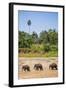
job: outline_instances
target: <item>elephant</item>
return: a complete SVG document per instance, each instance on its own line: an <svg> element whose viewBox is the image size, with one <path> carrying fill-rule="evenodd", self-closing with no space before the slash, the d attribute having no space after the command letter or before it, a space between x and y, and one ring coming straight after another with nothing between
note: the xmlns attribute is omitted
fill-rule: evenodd
<svg viewBox="0 0 66 90"><path fill-rule="evenodd" d="M26 71L30 71L30 67L28 65L24 65L23 67L22 65L22 70L26 72Z"/></svg>
<svg viewBox="0 0 66 90"><path fill-rule="evenodd" d="M49 69L55 70L59 69L57 67L57 64L55 63L53 63L49 65Z"/></svg>
<svg viewBox="0 0 66 90"><path fill-rule="evenodd" d="M34 69L38 71L39 70L43 70L43 68L41 64L35 64L34 67Z"/></svg>

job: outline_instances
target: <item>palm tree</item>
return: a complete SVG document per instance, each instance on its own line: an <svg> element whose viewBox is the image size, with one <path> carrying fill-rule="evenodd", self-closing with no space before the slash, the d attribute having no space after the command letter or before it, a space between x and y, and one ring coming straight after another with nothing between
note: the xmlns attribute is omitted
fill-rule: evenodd
<svg viewBox="0 0 66 90"><path fill-rule="evenodd" d="M28 23L29 28L29 32L30 34L30 30L31 20L28 20L27 25Z"/></svg>

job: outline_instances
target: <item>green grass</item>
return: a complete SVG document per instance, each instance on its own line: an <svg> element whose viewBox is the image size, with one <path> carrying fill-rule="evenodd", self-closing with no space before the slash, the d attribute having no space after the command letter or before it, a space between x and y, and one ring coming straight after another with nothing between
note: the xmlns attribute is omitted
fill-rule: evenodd
<svg viewBox="0 0 66 90"><path fill-rule="evenodd" d="M53 52L52 50L51 52L45 53L44 54L38 53L28 53L24 54L23 52L23 54L19 54L19 57L57 57L58 55L57 51Z"/></svg>
<svg viewBox="0 0 66 90"><path fill-rule="evenodd" d="M50 49L51 47L50 51L46 52L44 51L43 46L42 44L34 44L30 47L32 48L18 48L23 51L21 52L23 53L19 53L19 57L57 57L58 55L58 50L56 49L56 45L50 45Z"/></svg>
<svg viewBox="0 0 66 90"><path fill-rule="evenodd" d="M51 51L47 53L45 53L44 57L57 57L58 56L58 52L56 51Z"/></svg>

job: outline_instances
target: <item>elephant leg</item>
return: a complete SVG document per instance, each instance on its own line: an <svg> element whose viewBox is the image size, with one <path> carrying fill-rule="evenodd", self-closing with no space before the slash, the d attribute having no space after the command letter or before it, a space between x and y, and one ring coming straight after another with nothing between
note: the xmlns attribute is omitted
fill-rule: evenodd
<svg viewBox="0 0 66 90"><path fill-rule="evenodd" d="M40 69L43 70L43 67Z"/></svg>
<svg viewBox="0 0 66 90"><path fill-rule="evenodd" d="M39 69L37 66L36 68L37 72Z"/></svg>
<svg viewBox="0 0 66 90"><path fill-rule="evenodd" d="M38 70L40 70L40 67L38 67Z"/></svg>
<svg viewBox="0 0 66 90"><path fill-rule="evenodd" d="M37 68L38 72L40 69L38 66Z"/></svg>
<svg viewBox="0 0 66 90"><path fill-rule="evenodd" d="M26 68L24 68L25 73L26 72Z"/></svg>
<svg viewBox="0 0 66 90"><path fill-rule="evenodd" d="M27 68L25 68L24 71L27 72Z"/></svg>
<svg viewBox="0 0 66 90"><path fill-rule="evenodd" d="M57 71L57 66L56 69Z"/></svg>
<svg viewBox="0 0 66 90"><path fill-rule="evenodd" d="M54 68L55 67L51 67L52 71Z"/></svg>
<svg viewBox="0 0 66 90"><path fill-rule="evenodd" d="M41 66L40 69L41 70L43 70Z"/></svg>
<svg viewBox="0 0 66 90"><path fill-rule="evenodd" d="M34 66L35 71L36 70L36 66Z"/></svg>
<svg viewBox="0 0 66 90"><path fill-rule="evenodd" d="M28 71L30 71L30 68L28 68Z"/></svg>

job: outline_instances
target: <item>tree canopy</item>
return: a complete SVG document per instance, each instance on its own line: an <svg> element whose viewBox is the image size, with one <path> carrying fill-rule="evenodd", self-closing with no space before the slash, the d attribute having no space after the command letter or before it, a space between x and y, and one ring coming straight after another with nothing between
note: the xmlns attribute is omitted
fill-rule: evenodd
<svg viewBox="0 0 66 90"><path fill-rule="evenodd" d="M55 30L49 29L48 31L44 30L45 31L41 31L39 35L35 32L34 32L31 34L27 33L23 31L19 31L19 48L30 48L32 44L39 44L37 43L42 44L46 45L46 43L48 47L48 43L50 45L57 45L58 43L58 32L54 29Z"/></svg>

